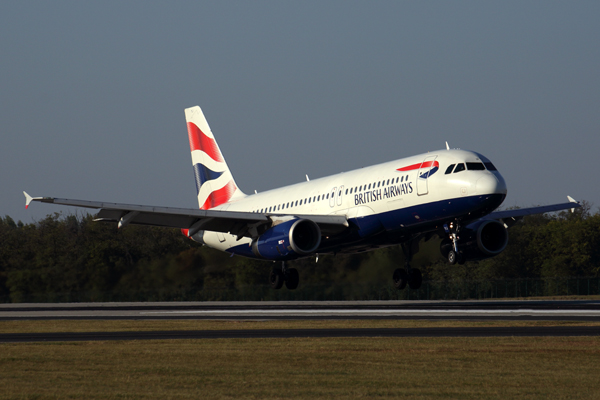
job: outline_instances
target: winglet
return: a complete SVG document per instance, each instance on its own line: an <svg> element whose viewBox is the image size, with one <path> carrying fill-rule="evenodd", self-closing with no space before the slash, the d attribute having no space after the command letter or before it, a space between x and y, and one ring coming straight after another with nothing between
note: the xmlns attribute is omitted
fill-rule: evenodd
<svg viewBox="0 0 600 400"><path fill-rule="evenodd" d="M571 197L569 196L568 196L567 197L569 201L570 202L578 204L580 203ZM575 210L575 208L571 208L571 209L572 214Z"/></svg>
<svg viewBox="0 0 600 400"><path fill-rule="evenodd" d="M25 208L27 209L29 205L34 199L34 198L24 191L23 192L26 198L26 203Z"/></svg>

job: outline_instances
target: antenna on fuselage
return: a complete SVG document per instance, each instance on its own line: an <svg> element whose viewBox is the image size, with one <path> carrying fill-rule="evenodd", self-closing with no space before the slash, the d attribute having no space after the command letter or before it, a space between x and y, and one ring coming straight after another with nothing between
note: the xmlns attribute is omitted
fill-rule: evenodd
<svg viewBox="0 0 600 400"><path fill-rule="evenodd" d="M450 148L448 143L446 140L445 144L446 142L446 149L449 150L450 150Z"/></svg>
<svg viewBox="0 0 600 400"><path fill-rule="evenodd" d="M306 177L306 181L310 181L310 180L307 174L305 175Z"/></svg>

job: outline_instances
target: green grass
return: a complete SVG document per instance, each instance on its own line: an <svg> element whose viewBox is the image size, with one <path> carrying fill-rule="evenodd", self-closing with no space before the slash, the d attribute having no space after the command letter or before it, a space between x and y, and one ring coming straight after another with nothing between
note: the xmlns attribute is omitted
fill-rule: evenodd
<svg viewBox="0 0 600 400"><path fill-rule="evenodd" d="M0 344L0 399L48 399L65 398L112 399L281 398L342 398L473 399L596 399L600 397L600 337L538 338L345 338L305 339L230 339ZM0 321L0 333L36 332L215 329L245 329L398 327L517 326L600 325L596 322L518 321L380 320L288 321L209 321L205 320L163 321Z"/></svg>
<svg viewBox="0 0 600 400"><path fill-rule="evenodd" d="M6 344L0 345L0 399L44 399L67 398L104 399L283 398L365 398L450 399L598 399L600 394L600 337L545 338L372 338L280 339L234 339Z"/></svg>

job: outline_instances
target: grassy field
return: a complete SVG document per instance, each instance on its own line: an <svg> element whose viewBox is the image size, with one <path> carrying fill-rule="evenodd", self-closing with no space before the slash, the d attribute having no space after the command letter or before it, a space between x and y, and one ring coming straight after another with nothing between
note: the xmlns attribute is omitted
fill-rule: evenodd
<svg viewBox="0 0 600 400"><path fill-rule="evenodd" d="M0 344L0 399L43 399L66 398L106 399L276 398L357 398L362 397L424 399L599 399L600 393L600 337L538 338L359 338L293 339L233 339ZM362 327L575 325L579 322L483 322L367 320L363 321L276 321L254 322L200 321L0 321L0 332L33 332L192 329L216 329Z"/></svg>

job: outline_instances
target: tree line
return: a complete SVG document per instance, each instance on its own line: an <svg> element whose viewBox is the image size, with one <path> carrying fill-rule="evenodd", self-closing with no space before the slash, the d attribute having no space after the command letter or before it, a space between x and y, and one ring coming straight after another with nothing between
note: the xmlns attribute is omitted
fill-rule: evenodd
<svg viewBox="0 0 600 400"><path fill-rule="evenodd" d="M31 301L51 294L88 293L87 298L105 299L107 293L176 293L181 291L218 289L241 290L266 284L273 263L229 255L200 245L183 236L179 230L155 227L128 226L118 230L115 224L94 222L91 215L79 216L54 213L37 222L24 224L6 216L0 219L0 302L16 302ZM420 251L413 257L412 266L421 269L425 281L490 281L500 279L552 278L563 277L598 277L600 273L600 213L590 213L591 206L587 204L573 212L528 216L509 230L509 243L505 251L496 257L476 262L450 266L439 252L440 239L419 242ZM356 284L390 284L393 269L404 265L404 256L399 245L356 255L321 256L317 262L313 257L289 263L301 272L301 285Z"/></svg>

